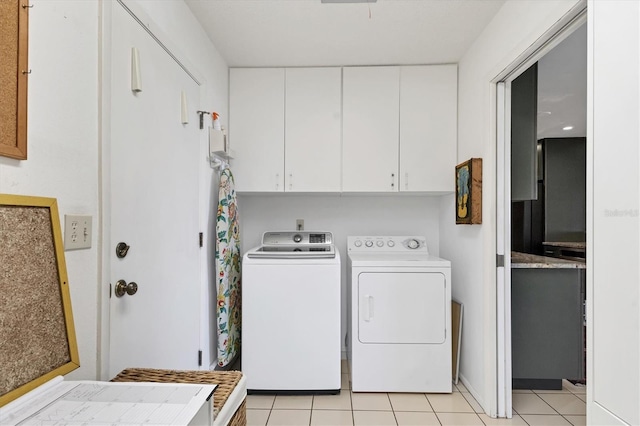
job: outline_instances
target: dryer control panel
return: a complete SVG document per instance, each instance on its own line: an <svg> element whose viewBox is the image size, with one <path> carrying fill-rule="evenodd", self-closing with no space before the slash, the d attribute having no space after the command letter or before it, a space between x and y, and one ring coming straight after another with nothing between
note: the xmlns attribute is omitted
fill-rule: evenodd
<svg viewBox="0 0 640 426"><path fill-rule="evenodd" d="M368 252L375 253L392 252L396 253L401 252L418 252L428 254L426 242L426 238L422 236L349 236L347 242L348 252Z"/></svg>

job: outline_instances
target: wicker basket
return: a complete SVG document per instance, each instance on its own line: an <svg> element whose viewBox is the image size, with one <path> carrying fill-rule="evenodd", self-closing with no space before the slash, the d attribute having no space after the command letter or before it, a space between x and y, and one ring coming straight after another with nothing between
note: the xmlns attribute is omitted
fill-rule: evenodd
<svg viewBox="0 0 640 426"><path fill-rule="evenodd" d="M242 377L242 373L238 371L185 371L154 369L148 369L135 368L122 370L111 382L149 382L172 383L183 383L216 384L213 401L214 411L215 418ZM245 426L247 423L246 412L246 398L233 415L229 423L230 426Z"/></svg>

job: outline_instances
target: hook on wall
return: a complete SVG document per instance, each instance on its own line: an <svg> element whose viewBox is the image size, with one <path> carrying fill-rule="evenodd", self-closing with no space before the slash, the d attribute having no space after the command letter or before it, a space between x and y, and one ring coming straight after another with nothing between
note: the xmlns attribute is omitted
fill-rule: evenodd
<svg viewBox="0 0 640 426"><path fill-rule="evenodd" d="M206 114L211 114L209 113L211 112L198 110L199 111L196 111L199 116L199 128L202 129L204 128L203 121L203 116Z"/></svg>
<svg viewBox="0 0 640 426"><path fill-rule="evenodd" d="M24 75L31 74L32 70L30 69L27 71L23 70L20 72Z"/></svg>
<svg viewBox="0 0 640 426"><path fill-rule="evenodd" d="M24 9L28 8L32 8L35 6L33 5L23 4L20 6Z"/></svg>

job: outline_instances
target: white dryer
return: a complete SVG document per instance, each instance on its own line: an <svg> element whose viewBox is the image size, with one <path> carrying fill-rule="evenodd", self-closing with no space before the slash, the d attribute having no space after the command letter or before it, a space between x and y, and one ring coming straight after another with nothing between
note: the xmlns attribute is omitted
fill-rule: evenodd
<svg viewBox="0 0 640 426"><path fill-rule="evenodd" d="M450 261L429 255L425 237L405 236L378 237L366 236L348 237L348 311L349 315L348 354L353 392L417 392L450 393L452 389L451 313L451 275Z"/></svg>

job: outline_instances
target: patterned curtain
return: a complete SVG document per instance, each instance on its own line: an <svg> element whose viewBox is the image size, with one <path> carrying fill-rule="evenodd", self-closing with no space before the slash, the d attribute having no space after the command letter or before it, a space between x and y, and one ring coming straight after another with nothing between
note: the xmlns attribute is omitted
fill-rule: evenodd
<svg viewBox="0 0 640 426"><path fill-rule="evenodd" d="M217 304L218 366L224 367L234 360L240 349L241 307L241 263L239 229L237 213L237 203L233 177L229 168L225 168L220 173L219 199L216 230L217 240L215 258L217 277Z"/></svg>

